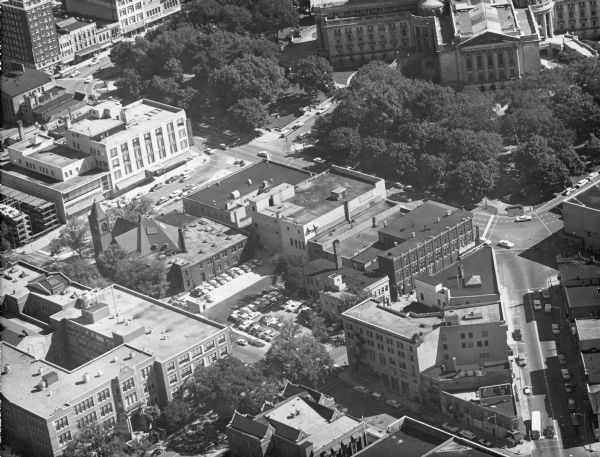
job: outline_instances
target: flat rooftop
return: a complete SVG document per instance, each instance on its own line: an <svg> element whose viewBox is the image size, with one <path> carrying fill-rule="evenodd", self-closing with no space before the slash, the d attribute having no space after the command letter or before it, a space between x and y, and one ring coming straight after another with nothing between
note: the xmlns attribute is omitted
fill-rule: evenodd
<svg viewBox="0 0 600 457"><path fill-rule="evenodd" d="M497 33L513 35L517 34L518 30L518 24L512 13L511 3L506 0L500 0L492 4L482 1L483 2L460 1L453 4L456 27L461 36L474 36L486 31Z"/></svg>
<svg viewBox="0 0 600 457"><path fill-rule="evenodd" d="M212 206L214 201L215 207L223 209L225 205L231 198L232 192L236 190L240 192L240 196L257 195L263 188L263 182L267 181L270 188L286 183L294 186L312 176L308 171L271 161L261 160L241 169L237 172L233 173L218 181L218 185L214 182L208 185L194 193L184 198L194 202L202 203L206 205Z"/></svg>
<svg viewBox="0 0 600 457"><path fill-rule="evenodd" d="M481 400L479 396L479 391L469 390L456 392L448 392L452 395L463 400L479 404L488 410L491 415L496 412L510 416L514 416L517 415L516 406L511 395L507 395L496 397L485 405L481 404Z"/></svg>
<svg viewBox="0 0 600 457"><path fill-rule="evenodd" d="M17 297L20 297L29 293L28 285L32 280L44 276L44 270L39 269L31 265L20 262L9 266L1 271L0 282L0 293L2 297L5 295L13 295Z"/></svg>
<svg viewBox="0 0 600 457"><path fill-rule="evenodd" d="M294 397L287 401L282 403L275 408L260 415L268 419L272 419L296 430L303 431L307 436L301 439L294 444L299 445L312 443L315 454L334 439L339 436L352 431L354 428L359 426L361 422L346 415L342 415L334 420L329 420L315 410L307 401L300 397Z"/></svg>
<svg viewBox="0 0 600 457"><path fill-rule="evenodd" d="M434 286L440 284L449 289L452 297L459 297L483 295L499 294L496 274L492 252L492 248L488 246L484 246L462 257L462 259L454 263L432 276L425 274L419 275L415 278ZM458 278L459 265L462 265L462 270L464 275L462 279Z"/></svg>
<svg viewBox="0 0 600 457"><path fill-rule="evenodd" d="M588 373L589 385L596 384L600 386L600 353L582 353L581 355L583 362L584 366L584 370Z"/></svg>
<svg viewBox="0 0 600 457"><path fill-rule="evenodd" d="M438 202L428 201L418 207L389 223L385 227L380 230L380 233L401 240L397 246L388 250L386 254L394 257L402 254L408 249L410 249L424 242L432 236L435 236L444 231L448 227L452 227L459 223L463 220L472 218L472 214L468 211L462 210Z"/></svg>
<svg viewBox="0 0 600 457"><path fill-rule="evenodd" d="M83 153L72 149L62 144L54 144L52 145L28 154L27 157L33 160L37 160L49 165L61 168L75 163L82 160L87 156Z"/></svg>
<svg viewBox="0 0 600 457"><path fill-rule="evenodd" d="M28 169L15 166L12 164L7 164L2 169L1 173L6 173L17 179L34 183L62 193L66 193L79 187L106 176L110 172L95 168L77 176L70 177L65 181L59 181L50 177L35 172Z"/></svg>
<svg viewBox="0 0 600 457"><path fill-rule="evenodd" d="M597 284L593 286L581 286L565 287L564 289L567 299L567 303L569 307L574 309L578 308L595 307L600 311L600 293Z"/></svg>
<svg viewBox="0 0 600 457"><path fill-rule="evenodd" d="M176 260L174 263L182 264L189 263L195 264L220 252L227 248L243 241L247 240L247 236L233 230L226 226L207 218L198 218L196 222L190 222L185 225L184 234L187 253L180 252L175 255Z"/></svg>
<svg viewBox="0 0 600 457"><path fill-rule="evenodd" d="M573 259L572 261L564 263L559 263L558 267L562 283L567 283L571 281L596 280L600 279L600 264L591 262L581 259Z"/></svg>
<svg viewBox="0 0 600 457"><path fill-rule="evenodd" d="M2 365L10 364L10 372L1 374L2 394L9 401L43 418L47 418L51 416L59 409L76 404L99 385L104 384L117 377L125 366L137 366L150 361L152 357L132 347L122 345L83 365L74 370L69 371L42 359L37 360L32 356L1 341ZM38 386L42 378L37 372L41 369L44 375L54 371L58 376L56 382L50 384L45 391L40 390ZM83 382L83 373L89 373L92 377L88 383ZM130 359L131 352L135 353L134 358ZM112 361L116 357L118 361ZM101 372L101 376L96 375Z"/></svg>
<svg viewBox="0 0 600 457"><path fill-rule="evenodd" d="M573 204L597 210L600 210L600 183L596 183L577 195L567 200L567 202Z"/></svg>
<svg viewBox="0 0 600 457"><path fill-rule="evenodd" d="M109 307L111 315L91 324L87 324L82 321L82 313L80 309L72 308L67 309L53 315L53 319L59 320L64 319L71 320L84 326L90 330L113 339L113 333L119 335L128 335L134 333L143 327L145 331L138 336L130 340L129 344L134 345L155 356L158 361L163 362L222 330L225 326L201 317L189 314L163 303L128 290L117 285L112 285L98 292L98 301L105 304ZM131 320L129 324L125 324L125 320ZM167 338L162 337L167 334Z"/></svg>
<svg viewBox="0 0 600 457"><path fill-rule="evenodd" d="M306 264L303 271L305 277L316 278L320 278L324 280L334 274L340 274L348 287L352 289L360 290L373 284L381 280L383 276L369 276L358 270L344 266L338 270L335 263L325 259L317 259Z"/></svg>
<svg viewBox="0 0 600 457"><path fill-rule="evenodd" d="M600 340L600 319L575 319L575 323L577 330L578 339L581 341Z"/></svg>
<svg viewBox="0 0 600 457"><path fill-rule="evenodd" d="M301 183L295 190L295 196L274 207L265 208L265 211L271 211L280 213L285 217L291 218L302 224L307 223L329 212L338 207L343 206L346 200L352 200L374 189L373 183L360 180L351 176L343 175L331 170L330 171L312 179ZM346 192L346 199L335 200L330 197L333 190L344 188Z"/></svg>
<svg viewBox="0 0 600 457"><path fill-rule="evenodd" d="M420 333L427 334L433 330L433 326L442 323L441 315L428 317L418 317L427 313L418 313L409 311L411 304L403 308L398 304L393 304L389 307L385 307L373 299L367 299L344 312L343 316L397 335L410 341L414 335ZM480 323L503 321L500 304L490 304L456 309L451 312L457 315L459 325L468 325L474 322L471 313L475 312L481 315L475 322ZM428 309L428 313L433 312Z"/></svg>
<svg viewBox="0 0 600 457"><path fill-rule="evenodd" d="M43 72L25 67L22 71L11 71L10 69L6 68L1 77L0 86L1 92L11 97L15 97L51 82L52 78L47 74Z"/></svg>

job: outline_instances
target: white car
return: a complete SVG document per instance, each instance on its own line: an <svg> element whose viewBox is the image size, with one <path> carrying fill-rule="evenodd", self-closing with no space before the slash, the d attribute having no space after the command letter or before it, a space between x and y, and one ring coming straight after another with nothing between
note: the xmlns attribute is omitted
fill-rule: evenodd
<svg viewBox="0 0 600 457"><path fill-rule="evenodd" d="M583 186L589 182L589 180L585 178L580 180L574 185L575 188L579 188Z"/></svg>
<svg viewBox="0 0 600 457"><path fill-rule="evenodd" d="M459 432L459 427L449 423L444 423L440 426L446 430L452 433L456 433L455 434Z"/></svg>
<svg viewBox="0 0 600 457"><path fill-rule="evenodd" d="M567 196L573 192L575 190L571 187L566 188L563 192L562 195Z"/></svg>
<svg viewBox="0 0 600 457"><path fill-rule="evenodd" d="M358 386L354 386L353 389L358 392L365 394L367 394L370 392L368 388L366 386L360 385L356 385Z"/></svg>
<svg viewBox="0 0 600 457"><path fill-rule="evenodd" d="M498 246L510 249L510 248L514 247L514 243L511 242L507 240L500 240L497 244Z"/></svg>
<svg viewBox="0 0 600 457"><path fill-rule="evenodd" d="M593 172L589 173L586 177L587 179L591 180L597 177L600 173L598 172Z"/></svg>
<svg viewBox="0 0 600 457"><path fill-rule="evenodd" d="M560 333L560 328L558 324L554 323L552 325L552 333L555 335L559 335Z"/></svg>
<svg viewBox="0 0 600 457"><path fill-rule="evenodd" d="M392 407L396 409L399 409L402 405L399 401L391 399L390 400L386 400L386 402L385 403Z"/></svg>
<svg viewBox="0 0 600 457"><path fill-rule="evenodd" d="M313 159L314 164L315 163L320 164L326 163L326 160L323 159L319 157L317 157Z"/></svg>
<svg viewBox="0 0 600 457"><path fill-rule="evenodd" d="M457 433L464 438L471 440L474 440L476 437L476 435L472 432L468 430L462 429Z"/></svg>
<svg viewBox="0 0 600 457"><path fill-rule="evenodd" d="M90 75L84 79L84 83L87 84L88 84L93 80L93 76L91 75Z"/></svg>
<svg viewBox="0 0 600 457"><path fill-rule="evenodd" d="M240 338L236 340L236 343L241 346L246 346L248 343L249 342L245 339Z"/></svg>
<svg viewBox="0 0 600 457"><path fill-rule="evenodd" d="M517 216L514 218L514 222L520 222L531 221L532 219L532 217L528 215L520 215L522 216Z"/></svg>
<svg viewBox="0 0 600 457"><path fill-rule="evenodd" d="M523 393L526 395L530 395L531 393L531 387L529 386L524 386L523 389Z"/></svg>

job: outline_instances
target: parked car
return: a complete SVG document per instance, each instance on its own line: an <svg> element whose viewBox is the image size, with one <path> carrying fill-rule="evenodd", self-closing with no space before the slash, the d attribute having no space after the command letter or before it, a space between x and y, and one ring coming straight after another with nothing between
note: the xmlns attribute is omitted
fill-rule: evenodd
<svg viewBox="0 0 600 457"><path fill-rule="evenodd" d="M497 244L498 246L510 249L510 248L514 247L514 243L511 242L503 239L504 240L500 240Z"/></svg>
<svg viewBox="0 0 600 457"><path fill-rule="evenodd" d="M246 346L248 343L249 342L245 339L241 338L237 339L236 338L236 343L241 346Z"/></svg>
<svg viewBox="0 0 600 457"><path fill-rule="evenodd" d="M589 173L586 177L586 178L591 180L597 177L600 173L598 172L593 172Z"/></svg>
<svg viewBox="0 0 600 457"><path fill-rule="evenodd" d="M569 398L568 401L568 409L571 410L575 410L576 408L576 404L574 400L575 399Z"/></svg>
<svg viewBox="0 0 600 457"><path fill-rule="evenodd" d="M269 151L261 151L256 155L259 157L265 158L269 160L271 159L271 153L267 152Z"/></svg>
<svg viewBox="0 0 600 457"><path fill-rule="evenodd" d="M394 408L397 409L401 408L402 404L399 401L392 399L388 400L387 399L385 403Z"/></svg>
<svg viewBox="0 0 600 457"><path fill-rule="evenodd" d="M88 84L93 81L93 76L91 75L90 75L84 79L84 84Z"/></svg>
<svg viewBox="0 0 600 457"><path fill-rule="evenodd" d="M520 222L531 221L532 219L532 217L528 215L522 215L520 216L516 216L514 219L515 222Z"/></svg>
<svg viewBox="0 0 600 457"><path fill-rule="evenodd" d="M566 357L562 354L560 353L556 356L558 356L559 363L561 367L565 367L567 366L567 362Z"/></svg>
<svg viewBox="0 0 600 457"><path fill-rule="evenodd" d="M570 382L565 382L565 390L567 393L571 393L573 391L573 387Z"/></svg>
<svg viewBox="0 0 600 457"><path fill-rule="evenodd" d="M575 190L571 187L569 187L565 189L562 193L562 195L567 196Z"/></svg>
<svg viewBox="0 0 600 457"><path fill-rule="evenodd" d="M446 422L441 425L441 427L450 432L455 434L459 432L459 427L456 426L452 424Z"/></svg>
<svg viewBox="0 0 600 457"><path fill-rule="evenodd" d="M551 425L550 425L545 428L543 433L546 438L553 438L555 434L555 430L553 426Z"/></svg>
<svg viewBox="0 0 600 457"><path fill-rule="evenodd" d="M552 333L555 335L559 335L560 333L560 329L558 324L554 323L552 325Z"/></svg>
<svg viewBox="0 0 600 457"><path fill-rule="evenodd" d="M530 395L531 393L531 387L529 386L524 386L523 389L523 393L526 395Z"/></svg>
<svg viewBox="0 0 600 457"><path fill-rule="evenodd" d="M585 178L584 178L580 180L574 185L575 188L579 188L583 186L589 182L589 180Z"/></svg>
<svg viewBox="0 0 600 457"><path fill-rule="evenodd" d="M313 159L313 162L318 164L322 164L326 163L326 160L323 159L319 157L317 157Z"/></svg>
<svg viewBox="0 0 600 457"><path fill-rule="evenodd" d="M356 385L358 386L354 386L353 389L358 392L365 394L367 394L371 391L365 386L361 385Z"/></svg>
<svg viewBox="0 0 600 457"><path fill-rule="evenodd" d="M458 434L464 438L471 440L474 440L476 436L476 435L472 432L468 430L463 429L459 430Z"/></svg>
<svg viewBox="0 0 600 457"><path fill-rule="evenodd" d="M482 438L480 438L475 441L483 446L488 447L492 447L493 445L491 442Z"/></svg>
<svg viewBox="0 0 600 457"><path fill-rule="evenodd" d="M379 400L384 396L380 393L375 391L371 393L371 396L377 400Z"/></svg>

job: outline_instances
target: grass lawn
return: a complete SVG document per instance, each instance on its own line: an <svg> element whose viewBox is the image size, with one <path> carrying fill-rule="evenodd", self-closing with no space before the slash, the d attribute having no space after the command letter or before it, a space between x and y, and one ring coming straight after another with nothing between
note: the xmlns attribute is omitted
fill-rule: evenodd
<svg viewBox="0 0 600 457"><path fill-rule="evenodd" d="M316 98L306 94L295 87L291 87L270 109L271 113L272 113L270 121L272 127L279 128L289 124L304 114L302 108L315 103L320 103L329 98L324 94L319 92Z"/></svg>

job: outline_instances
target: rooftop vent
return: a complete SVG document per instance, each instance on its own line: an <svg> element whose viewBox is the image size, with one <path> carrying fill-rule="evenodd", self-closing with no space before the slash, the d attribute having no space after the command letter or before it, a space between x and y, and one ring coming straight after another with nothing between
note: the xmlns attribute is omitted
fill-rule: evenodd
<svg viewBox="0 0 600 457"><path fill-rule="evenodd" d="M3 370L3 374L7 374L11 372L11 365L8 363L4 365Z"/></svg>
<svg viewBox="0 0 600 457"><path fill-rule="evenodd" d="M232 199L236 199L240 198L240 194L239 190L233 190L231 193L231 197Z"/></svg>
<svg viewBox="0 0 600 457"><path fill-rule="evenodd" d="M91 377L89 373L84 373L84 374L82 378L83 383L89 383L91 379Z"/></svg>
<svg viewBox="0 0 600 457"><path fill-rule="evenodd" d="M445 215L448 216L452 214L452 210L448 209L447 211L446 209Z"/></svg>
<svg viewBox="0 0 600 457"><path fill-rule="evenodd" d="M252 180L251 179L247 179L247 183L248 185L252 185Z"/></svg>
<svg viewBox="0 0 600 457"><path fill-rule="evenodd" d="M100 370L99 370L96 375L96 377L101 377L103 374L104 373Z"/></svg>

